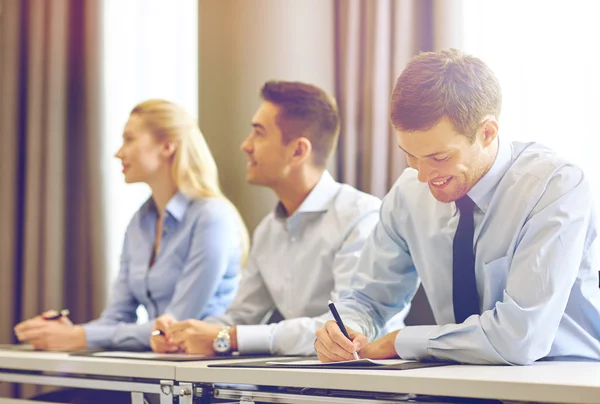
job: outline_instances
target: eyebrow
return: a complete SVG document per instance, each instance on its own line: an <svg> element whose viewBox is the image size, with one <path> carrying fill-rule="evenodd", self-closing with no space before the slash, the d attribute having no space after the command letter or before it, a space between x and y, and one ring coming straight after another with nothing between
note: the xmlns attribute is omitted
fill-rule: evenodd
<svg viewBox="0 0 600 404"><path fill-rule="evenodd" d="M433 157L437 155L444 154L448 154L449 150L445 151L436 152L432 153L425 156L422 157L424 158L428 158ZM399 145L398 146L399 148L408 155L414 157L416 157L404 149Z"/></svg>
<svg viewBox="0 0 600 404"><path fill-rule="evenodd" d="M252 126L253 127L257 129L260 129L264 131L266 131L266 128L262 125L258 123L254 123L253 121Z"/></svg>

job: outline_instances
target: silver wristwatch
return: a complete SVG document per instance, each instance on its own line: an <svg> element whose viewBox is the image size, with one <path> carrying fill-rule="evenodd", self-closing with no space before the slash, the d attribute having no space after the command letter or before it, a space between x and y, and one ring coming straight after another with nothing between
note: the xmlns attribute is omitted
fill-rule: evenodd
<svg viewBox="0 0 600 404"><path fill-rule="evenodd" d="M228 355L231 351L232 347L230 333L231 327L225 325L219 332L213 342L213 349L217 355Z"/></svg>

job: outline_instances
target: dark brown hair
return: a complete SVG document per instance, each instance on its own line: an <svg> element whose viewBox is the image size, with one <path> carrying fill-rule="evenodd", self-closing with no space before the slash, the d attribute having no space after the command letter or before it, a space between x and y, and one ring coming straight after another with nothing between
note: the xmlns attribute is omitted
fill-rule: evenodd
<svg viewBox="0 0 600 404"><path fill-rule="evenodd" d="M263 100L273 103L279 107L279 113L277 117L277 125L281 129L284 144L288 144L291 140L301 137L305 137L311 142L314 155L314 164L320 167L324 167L337 142L340 129L340 123L336 101L324 91L316 86L299 82L277 81L270 81L265 83L261 90L261 96Z"/></svg>
<svg viewBox="0 0 600 404"><path fill-rule="evenodd" d="M455 49L448 49L443 51L421 53L410 61L396 82L391 98L391 122L396 129L409 132L428 130L439 122L443 117L447 117L453 125L455 130L473 140L480 122L488 115L493 115L498 119L501 111L502 97L499 82L489 67L481 60Z"/></svg>

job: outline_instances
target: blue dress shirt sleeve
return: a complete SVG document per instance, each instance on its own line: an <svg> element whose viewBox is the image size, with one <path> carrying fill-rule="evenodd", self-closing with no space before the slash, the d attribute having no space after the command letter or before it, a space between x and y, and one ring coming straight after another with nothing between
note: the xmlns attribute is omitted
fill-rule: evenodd
<svg viewBox="0 0 600 404"><path fill-rule="evenodd" d="M346 326L364 334L370 339L376 338L384 328L387 322L397 314L407 309L419 286L419 280L406 243L397 230L398 225L396 216L403 208L399 191L403 186L397 183L389 194L384 198L380 213L380 219L364 245L352 281L351 288L343 292L340 296L341 300L336 306Z"/></svg>
<svg viewBox="0 0 600 404"><path fill-rule="evenodd" d="M173 295L164 312L172 315L177 319L200 318L208 301L215 293L231 260L232 250L239 250L241 256L241 246L239 231L234 213L229 205L221 201L213 203L208 213L200 216L192 228L189 249L180 277L177 281ZM123 253L122 268L113 291L113 300L99 319L84 325L88 348L145 349L149 347L150 333L153 327L153 321L143 324L135 324L137 303L129 291L127 279L127 248L135 248L126 244Z"/></svg>
<svg viewBox="0 0 600 404"><path fill-rule="evenodd" d="M398 354L405 359L419 359L427 357L477 364L509 364L522 365L529 364L546 356L550 350L567 304L572 286L576 280L586 249L586 233L589 223L592 200L589 186L578 168L566 165L560 168L550 180L521 231L512 262L504 257L492 262L487 266L502 266L508 271L508 278L502 301L497 302L494 308L470 317L461 324L450 324L442 326L410 327L398 333L395 344ZM505 212L508 219L511 212Z"/></svg>
<svg viewBox="0 0 600 404"><path fill-rule="evenodd" d="M137 318L136 311L139 304L129 289L128 281L128 273L129 251L127 232L126 233L120 261L120 270L112 289L111 300L98 319L83 325L86 336L86 344L88 349L96 349L109 347L117 329L121 325L127 324L134 325ZM139 348L138 344L131 344L129 348Z"/></svg>

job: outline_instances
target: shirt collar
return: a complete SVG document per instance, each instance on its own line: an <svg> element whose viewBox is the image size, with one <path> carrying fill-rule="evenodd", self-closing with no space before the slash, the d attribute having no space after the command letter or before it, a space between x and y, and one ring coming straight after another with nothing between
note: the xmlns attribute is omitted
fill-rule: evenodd
<svg viewBox="0 0 600 404"><path fill-rule="evenodd" d="M329 208L329 203L338 191L341 185L335 180L327 170L323 172L321 177L313 189L305 199L295 213L322 212L326 212ZM286 212L281 202L279 202L275 209L275 216L279 218L286 218Z"/></svg>
<svg viewBox="0 0 600 404"><path fill-rule="evenodd" d="M179 222L181 221L188 208L191 198L185 195L178 191L174 196L170 199L165 208L166 212L172 217ZM142 209L146 212L151 212L157 213L156 206L152 197L151 197L143 204Z"/></svg>
<svg viewBox="0 0 600 404"><path fill-rule="evenodd" d="M479 209L486 213L489 203L498 184L509 168L511 163L512 157L511 147L509 142L502 141L502 139L498 138L499 143L497 155L493 164L489 170L472 188L468 193L468 196L472 199Z"/></svg>

